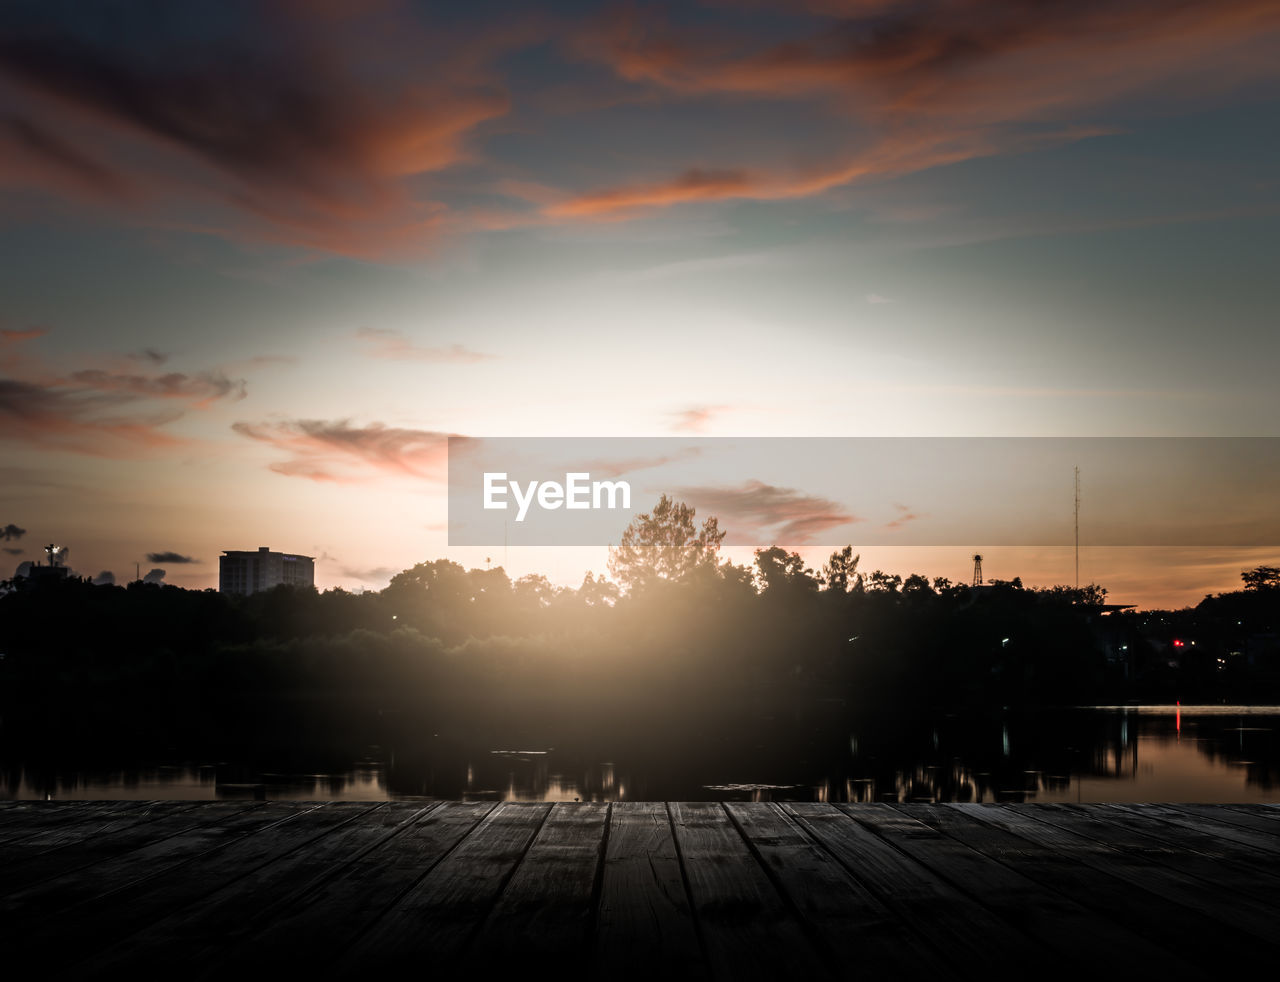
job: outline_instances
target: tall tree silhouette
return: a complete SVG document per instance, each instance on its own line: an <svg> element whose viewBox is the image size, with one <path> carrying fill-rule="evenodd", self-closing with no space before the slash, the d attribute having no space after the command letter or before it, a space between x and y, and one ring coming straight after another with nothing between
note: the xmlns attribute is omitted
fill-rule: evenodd
<svg viewBox="0 0 1280 982"><path fill-rule="evenodd" d="M720 531L716 517L707 518L698 529L694 522L696 513L694 509L663 494L652 512L636 516L624 532L618 547L610 549L608 567L610 575L626 590L634 591L655 580L683 581L700 571L714 571L718 564L718 553L725 533Z"/></svg>
<svg viewBox="0 0 1280 982"><path fill-rule="evenodd" d="M854 555L851 545L847 545L842 549L832 553L827 563L823 565L819 580L825 589L839 593L862 590L862 575L856 571L861 554Z"/></svg>

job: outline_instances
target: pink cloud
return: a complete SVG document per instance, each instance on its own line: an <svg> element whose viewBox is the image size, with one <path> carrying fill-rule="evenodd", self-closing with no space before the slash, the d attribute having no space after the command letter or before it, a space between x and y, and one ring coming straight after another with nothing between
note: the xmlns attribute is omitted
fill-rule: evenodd
<svg viewBox="0 0 1280 982"><path fill-rule="evenodd" d="M273 447L290 455L288 459L270 465L271 469L284 475L338 483L358 483L389 475L443 481L447 471L448 439L454 434L390 426L377 422L361 426L346 420L290 420L281 422L253 424L245 422L234 423L232 429L241 435Z"/></svg>

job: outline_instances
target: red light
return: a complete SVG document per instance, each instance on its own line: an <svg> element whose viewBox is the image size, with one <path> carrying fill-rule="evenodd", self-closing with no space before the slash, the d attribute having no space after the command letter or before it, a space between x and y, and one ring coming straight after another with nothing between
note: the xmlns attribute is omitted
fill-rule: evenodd
<svg viewBox="0 0 1280 982"><path fill-rule="evenodd" d="M1172 642L1174 647L1184 647L1184 642L1180 639L1176 639Z"/></svg>

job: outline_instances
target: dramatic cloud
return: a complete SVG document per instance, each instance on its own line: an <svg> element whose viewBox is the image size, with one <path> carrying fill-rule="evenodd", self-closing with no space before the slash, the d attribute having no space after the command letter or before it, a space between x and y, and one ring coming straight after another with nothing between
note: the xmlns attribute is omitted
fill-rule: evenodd
<svg viewBox="0 0 1280 982"><path fill-rule="evenodd" d="M866 133L860 147L827 164L785 173L731 167L694 169L664 180L639 182L578 195L544 206L551 218L624 217L637 210L700 200L794 198L872 177L895 176L977 157L1022 150L1113 131L1095 121L1082 126L1076 116L1156 84L1203 92L1211 86L1229 87L1274 74L1261 37L1280 29L1280 9L1265 0L1227 0L1213 4L1160 0L1085 0L1071 4L926 0L918 3L828 3L815 9L825 16L820 25L797 37L765 40L744 21L711 27L670 24L658 10L635 7L617 8L567 40L567 49L582 59L603 63L622 78L684 99L714 97L817 100L838 115L857 117ZM1189 67L1212 63L1222 69L1209 80Z"/></svg>
<svg viewBox="0 0 1280 982"><path fill-rule="evenodd" d="M180 412L137 414L122 413L122 406L131 400L41 386L9 379L0 379L0 418L3 422L3 438L33 444L43 449L67 450L97 456L125 456L145 449L177 446L181 441L159 428L181 416Z"/></svg>
<svg viewBox="0 0 1280 982"><path fill-rule="evenodd" d="M794 489L777 487L753 479L737 487L700 486L677 489L677 497L690 503L702 514L716 516L728 534L727 541L762 543L761 534L779 545L803 545L811 542L813 536L833 528L860 520L838 503L824 498L806 495Z"/></svg>
<svg viewBox="0 0 1280 982"><path fill-rule="evenodd" d="M123 387L74 386L58 382L43 384L0 378L0 438L30 444L42 449L68 451L100 457L128 457L157 448L172 448L183 444L185 440L161 429L184 415L181 408L146 410L138 405L143 394ZM194 407L204 407L212 396L189 396Z"/></svg>
<svg viewBox="0 0 1280 982"><path fill-rule="evenodd" d="M6 541L19 539L26 534L26 530L17 526L16 524L10 523L0 528L0 537Z"/></svg>
<svg viewBox="0 0 1280 982"><path fill-rule="evenodd" d="M411 361L445 363L472 363L493 359L492 355L474 351L457 344L442 347L422 346L415 344L398 331L380 329L360 328L355 336L367 345L367 354L376 358L397 361Z"/></svg>
<svg viewBox="0 0 1280 982"><path fill-rule="evenodd" d="M166 574L166 570L159 568L153 568L141 578L143 583L161 584L165 578Z"/></svg>
<svg viewBox="0 0 1280 982"><path fill-rule="evenodd" d="M100 586L112 586L116 584L116 579L113 571L102 571L92 579L92 584Z"/></svg>
<svg viewBox="0 0 1280 982"><path fill-rule="evenodd" d="M355 483L390 474L440 481L444 479L447 464L449 433L387 426L379 422L358 427L349 421L295 420L291 421L254 424L240 422L233 424L233 430L243 436L267 444L291 455L289 459L269 466L277 473L320 481Z"/></svg>
<svg viewBox="0 0 1280 982"><path fill-rule="evenodd" d="M162 563L171 565L178 564L189 564L199 562L199 560L173 551L165 551L163 552L157 552L147 553L146 557L149 562L156 563Z"/></svg>
<svg viewBox="0 0 1280 982"><path fill-rule="evenodd" d="M265 0L261 3L221 5L207 17L157 16L148 4L116 8L108 25L91 12L29 4L11 14L0 42L0 75L20 94L0 138L0 181L132 204L136 216L178 198L188 206L188 224L212 232L357 255L421 245L433 235L445 206L414 194L409 178L442 170L467 158L467 137L478 124L505 114L510 100L484 67L527 34L522 15L466 38L446 19L428 27L407 4L341 5Z"/></svg>
<svg viewBox="0 0 1280 982"><path fill-rule="evenodd" d="M781 196L764 190L770 179L761 175L754 175L742 170L708 171L694 169L668 180L622 187L578 196L547 206L543 211L552 218L578 218L630 211L644 207L658 207L699 200L717 200L736 197L758 197Z"/></svg>
<svg viewBox="0 0 1280 982"><path fill-rule="evenodd" d="M173 372L157 375L118 372L95 368L81 369L65 375L5 353L8 347L46 333L41 331L7 331L0 333L0 368L21 377L0 378L0 439L28 443L42 449L68 451L103 457L131 457L152 449L176 447L186 442L161 428L181 418L187 409L205 410L219 400L235 401L245 397L245 382L214 370L192 374ZM156 351L146 356L149 361L164 360Z"/></svg>

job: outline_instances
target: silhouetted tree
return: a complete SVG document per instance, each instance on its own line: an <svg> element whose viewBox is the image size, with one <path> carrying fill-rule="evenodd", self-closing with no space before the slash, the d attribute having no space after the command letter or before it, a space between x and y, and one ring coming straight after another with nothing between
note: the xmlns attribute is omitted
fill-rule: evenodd
<svg viewBox="0 0 1280 982"><path fill-rule="evenodd" d="M823 566L819 581L826 590L843 593L862 589L862 576L856 570L861 555L854 555L850 544L842 549L832 553L827 563Z"/></svg>
<svg viewBox="0 0 1280 982"><path fill-rule="evenodd" d="M901 575L887 573L880 570L874 570L868 578L868 589L875 592L897 592L902 583Z"/></svg>
<svg viewBox="0 0 1280 982"><path fill-rule="evenodd" d="M803 559L795 552L787 552L779 546L773 546L768 549L756 550L755 561L759 583L762 591L767 592L783 589L818 590L818 581L812 577L813 571L805 567Z"/></svg>
<svg viewBox="0 0 1280 982"><path fill-rule="evenodd" d="M1251 570L1242 572L1241 577L1246 589L1256 591L1267 589L1280 589L1280 567L1261 565Z"/></svg>
<svg viewBox="0 0 1280 982"><path fill-rule="evenodd" d="M718 553L725 533L720 531L716 517L707 518L699 529L694 526L695 509L669 498L664 493L652 512L636 516L624 532L618 547L610 549L608 564L610 574L624 588L631 591L657 580L680 582L700 571L714 571L718 564Z"/></svg>

